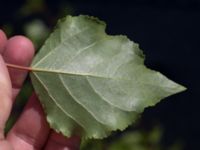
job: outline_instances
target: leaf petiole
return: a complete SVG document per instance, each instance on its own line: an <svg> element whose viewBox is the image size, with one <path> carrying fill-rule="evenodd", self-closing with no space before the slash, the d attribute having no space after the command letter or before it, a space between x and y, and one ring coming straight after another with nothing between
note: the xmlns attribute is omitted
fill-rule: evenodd
<svg viewBox="0 0 200 150"><path fill-rule="evenodd" d="M30 67L27 67L13 64L6 63L6 65L8 68L12 68L20 70L28 71L32 71L34 70Z"/></svg>

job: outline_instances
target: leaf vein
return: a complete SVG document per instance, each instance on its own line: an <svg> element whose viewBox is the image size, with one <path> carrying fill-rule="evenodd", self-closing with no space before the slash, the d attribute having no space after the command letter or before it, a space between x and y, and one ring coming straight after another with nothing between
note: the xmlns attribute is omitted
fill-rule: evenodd
<svg viewBox="0 0 200 150"><path fill-rule="evenodd" d="M89 84L92 88L95 93L104 101L110 105L121 110L122 111L128 111L128 110L121 108L117 105L114 104L108 100L103 96L99 93L93 85L87 75L86 78Z"/></svg>
<svg viewBox="0 0 200 150"><path fill-rule="evenodd" d="M94 112L89 111L86 107L87 106L83 106L85 105L81 103L76 97L77 96L74 96L68 86L69 85L64 84L63 78L60 74L59 77L63 85L71 96L75 101L77 103L85 110L98 122L103 125L107 125L95 117L96 116L92 113Z"/></svg>
<svg viewBox="0 0 200 150"><path fill-rule="evenodd" d="M69 65L71 62L72 61L76 58L82 53L90 48L98 43L100 41L96 41L83 48L78 51L75 56L71 58L68 62L70 63L68 64L67 63L62 66L61 65L61 69L64 65L65 66Z"/></svg>
<svg viewBox="0 0 200 150"><path fill-rule="evenodd" d="M37 79L41 84L44 88L48 94L48 95L59 109L67 116L68 116L82 127L86 130L86 128L71 115L67 112L66 112L64 108L62 108L62 104L61 106L50 93L48 89L49 88L45 86L45 85L39 77L40 76L38 76L35 74L34 74Z"/></svg>
<svg viewBox="0 0 200 150"><path fill-rule="evenodd" d="M42 58L35 64L33 66L35 67L42 63L44 60L56 51L59 50L59 49L63 44L64 43L68 40L74 36L75 36L82 33L83 32L87 31L87 30L90 28L86 27L84 28L82 29L84 30L81 30L75 34L71 35L67 38L59 43L59 45L50 51L49 52L49 53ZM62 38L61 39L62 41Z"/></svg>
<svg viewBox="0 0 200 150"><path fill-rule="evenodd" d="M69 75L80 76L87 76L95 78L109 79L114 80L119 80L132 81L134 81L131 79L129 78L116 77L112 76L113 77L108 77L100 75L91 74L87 73L84 73L80 72L82 73L67 72L60 70L51 70L36 68L31 68L32 70L32 72L41 72L61 74ZM172 89L169 87L167 87L163 85L159 85L148 83L143 82L136 80L138 81L135 81L133 82L137 82L139 84L149 85L151 86L165 88ZM155 71L154 71L154 73L160 73Z"/></svg>

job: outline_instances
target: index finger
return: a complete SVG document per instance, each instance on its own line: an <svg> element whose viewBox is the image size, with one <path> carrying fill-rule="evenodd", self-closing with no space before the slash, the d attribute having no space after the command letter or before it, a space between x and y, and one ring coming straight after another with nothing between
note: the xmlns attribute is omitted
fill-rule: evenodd
<svg viewBox="0 0 200 150"><path fill-rule="evenodd" d="M34 53L34 47L31 41L27 38L23 36L14 36L7 41L7 44L5 49L3 53L3 57L6 63L9 63L22 66L29 66L32 60ZM8 68L11 80L13 92L13 99L15 99L15 98L19 92L22 85L26 77L27 73L27 71L19 70L12 68Z"/></svg>

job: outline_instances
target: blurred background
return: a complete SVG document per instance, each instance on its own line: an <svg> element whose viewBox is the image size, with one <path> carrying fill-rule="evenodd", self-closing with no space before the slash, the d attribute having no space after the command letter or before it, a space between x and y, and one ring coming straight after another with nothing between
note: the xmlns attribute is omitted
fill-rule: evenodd
<svg viewBox="0 0 200 150"><path fill-rule="evenodd" d="M198 150L200 141L200 123L199 119L200 109L199 95L200 91L198 87L200 83L199 75L200 71L199 61L200 47L200 0L135 0L129 1L125 0L121 1L103 0L55 0L19 0L15 1L9 0L1 0L0 9L0 28L4 30L9 37L18 34L26 35L33 41L37 50L38 50L53 29L58 19L63 17L69 14L74 15L85 14L95 16L103 20L107 23L107 33L112 34L125 34L132 40L140 44L140 48L144 51L146 58L145 64L149 67L161 72L171 79L187 87L188 91L167 98L152 108L147 108L137 123L129 127L123 132L114 132L109 138L102 140L91 140L83 143L81 149L84 150ZM25 104L28 96L33 92L28 78L24 87L18 97L6 130L8 131L19 115Z"/></svg>

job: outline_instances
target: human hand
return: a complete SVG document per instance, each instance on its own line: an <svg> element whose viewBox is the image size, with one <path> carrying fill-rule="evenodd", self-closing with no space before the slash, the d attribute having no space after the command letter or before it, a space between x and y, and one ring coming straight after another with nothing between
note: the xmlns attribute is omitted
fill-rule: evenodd
<svg viewBox="0 0 200 150"><path fill-rule="evenodd" d="M26 105L23 112L18 120L14 126L9 132L5 138L4 134L4 130L6 122L10 114L14 100L19 92L25 78L26 78L27 72L14 69L7 69L5 62L8 63L24 66L28 66L30 63L34 55L34 49L33 45L31 41L25 37L21 36L16 36L11 38L7 40L6 36L2 30L0 30L0 150L43 150L78 150L80 143L80 137L75 137L67 138L51 130L47 122L46 121L44 113L38 100L35 94L31 96Z"/></svg>

